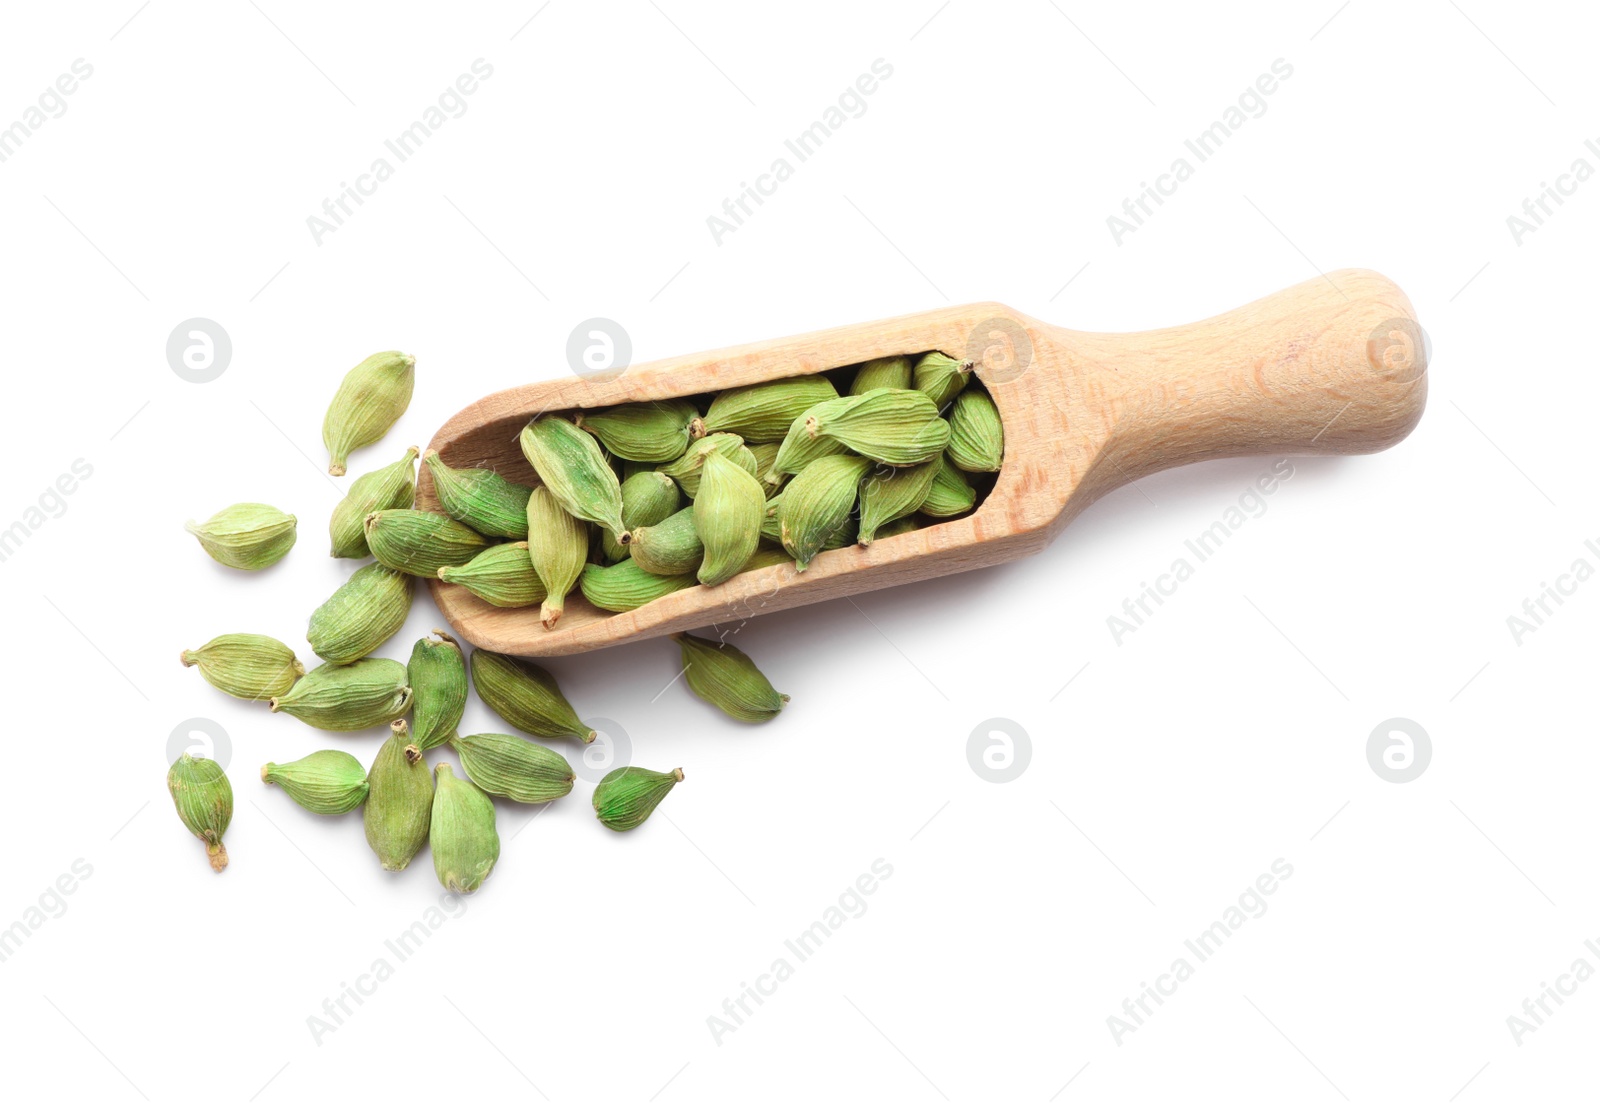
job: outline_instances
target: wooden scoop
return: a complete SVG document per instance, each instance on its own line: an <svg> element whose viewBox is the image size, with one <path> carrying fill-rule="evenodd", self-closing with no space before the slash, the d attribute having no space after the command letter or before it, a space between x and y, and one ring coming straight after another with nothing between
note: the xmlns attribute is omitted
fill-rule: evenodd
<svg viewBox="0 0 1600 1103"><path fill-rule="evenodd" d="M1426 349L1410 303L1397 285L1373 271L1344 270L1311 280L1209 320L1169 329L1127 334L1085 333L1045 324L996 303L974 304L659 361L604 379L568 379L528 385L490 395L454 416L430 444L451 467L488 467L518 482L536 480L517 443L520 430L537 414L693 395L932 349L973 360L1003 419L1005 456L994 487L974 513L918 530L818 555L803 573L786 564L749 571L714 589L695 585L623 614L596 610L574 590L555 629L545 630L536 609L493 608L461 587L432 582L434 600L456 633L478 647L522 657L570 654L1005 562L1041 550L1065 524L1103 494L1143 475L1198 460L1256 454L1341 454L1375 452L1401 441L1420 419L1426 396ZM417 487L416 508L439 509L425 464Z"/></svg>

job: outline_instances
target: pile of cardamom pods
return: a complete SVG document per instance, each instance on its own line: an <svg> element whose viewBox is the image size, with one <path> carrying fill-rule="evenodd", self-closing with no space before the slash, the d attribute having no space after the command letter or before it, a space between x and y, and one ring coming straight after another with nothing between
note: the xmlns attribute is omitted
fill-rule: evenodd
<svg viewBox="0 0 1600 1103"><path fill-rule="evenodd" d="M260 777L312 812L334 816L362 809L368 842L385 870L402 871L428 843L440 883L454 892L476 892L499 859L493 797L539 804L568 795L576 776L563 755L514 734L459 734L469 686L509 727L540 739L594 740L548 671L526 660L462 647L442 630L415 644L408 663L373 656L407 621L417 577L461 586L496 607L538 607L544 628L554 629L574 588L598 609L621 613L692 585L716 586L747 570L789 562L803 572L818 553L906 532L973 509L1001 466L1004 436L994 402L972 376L972 364L932 351L688 398L536 417L519 437L529 468L505 473L448 467L436 451L425 455L442 513L414 509L418 449L356 479L330 519L331 552L342 559L373 557L311 614L306 642L324 663L308 671L289 646L267 636L227 634L181 656L214 687L329 732L391 728L369 768L344 750L320 750L295 762L263 765ZM387 351L368 358L345 375L323 423L331 475L344 476L351 452L381 440L410 405L415 358ZM788 703L746 655L728 643L678 635L685 684L697 695L741 722L764 723ZM260 570L281 560L296 542L297 518L265 504L241 502L188 529L216 561L241 570ZM232 786L217 763L185 755L170 769L167 782L181 821L204 844L214 870L228 865L223 836L232 817ZM605 775L592 796L598 820L624 832L641 824L685 774L626 766ZM455 752L465 777L425 756L446 746Z"/></svg>

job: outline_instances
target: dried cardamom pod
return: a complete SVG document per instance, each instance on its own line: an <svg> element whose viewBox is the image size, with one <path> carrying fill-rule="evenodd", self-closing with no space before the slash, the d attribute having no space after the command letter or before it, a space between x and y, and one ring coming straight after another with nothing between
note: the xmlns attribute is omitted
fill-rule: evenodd
<svg viewBox="0 0 1600 1103"><path fill-rule="evenodd" d="M638 767L628 766L611 771L598 784L593 796L593 806L601 823L613 831L628 831L642 824L677 783L684 780L684 772L680 768L664 774Z"/></svg>
<svg viewBox="0 0 1600 1103"><path fill-rule="evenodd" d="M377 353L367 358L345 375L329 407L324 421L323 440L330 453L329 473L337 477L345 474L350 453L380 440L405 412L412 397L415 361L413 356L391 351Z"/></svg>
<svg viewBox="0 0 1600 1103"><path fill-rule="evenodd" d="M179 818L186 828L204 843L212 869L220 873L228 865L228 855L222 841L233 814L233 795L231 786L221 766L212 760L193 757L185 753L169 768L167 784Z"/></svg>
<svg viewBox="0 0 1600 1103"><path fill-rule="evenodd" d="M623 522L620 483L595 437L560 417L545 414L535 419L522 431L520 442L523 453L562 508L578 519L596 524L607 530L621 545L628 543Z"/></svg>
<svg viewBox="0 0 1600 1103"><path fill-rule="evenodd" d="M353 810L366 800L368 793L367 771L354 756L339 750L326 749L317 751L296 761L284 764L268 763L261 767L261 778L264 783L277 785L298 804L309 811L323 815L339 815Z"/></svg>
<svg viewBox="0 0 1600 1103"><path fill-rule="evenodd" d="M779 442L783 440L793 421L819 402L838 397L836 388L825 376L807 375L735 388L721 392L712 402L703 420L707 433L729 432L738 435L747 443Z"/></svg>
<svg viewBox="0 0 1600 1103"><path fill-rule="evenodd" d="M678 511L656 525L634 530L629 547L632 561L644 571L668 577L696 572L704 559L704 546L696 527L694 506L690 506Z"/></svg>
<svg viewBox="0 0 1600 1103"><path fill-rule="evenodd" d="M797 572L805 570L811 560L831 538L838 536L845 525L856 502L858 484L872 466L871 460L856 456L840 455L823 457L811 463L786 486L778 516L782 544L795 559ZM918 393L884 391L875 393Z"/></svg>
<svg viewBox="0 0 1600 1103"><path fill-rule="evenodd" d="M913 385L913 366L910 356L890 356L873 360L863 364L857 370L849 390L849 395L858 396L874 389L910 389Z"/></svg>
<svg viewBox="0 0 1600 1103"><path fill-rule="evenodd" d="M375 563L360 568L311 615L307 636L314 652L330 664L345 665L370 655L402 628L410 610L415 582L411 576Z"/></svg>
<svg viewBox="0 0 1600 1103"><path fill-rule="evenodd" d="M459 894L470 894L478 890L494 868L500 853L500 844L495 825L495 811L491 799L470 781L456 778L448 764L441 763L434 770L437 786L432 802L429 841L437 879L448 891Z"/></svg>
<svg viewBox="0 0 1600 1103"><path fill-rule="evenodd" d="M941 455L937 461L937 469L926 497L919 508L920 512L930 517L939 518L953 517L971 510L976 502L976 491L962 472Z"/></svg>
<svg viewBox="0 0 1600 1103"><path fill-rule="evenodd" d="M680 459L658 469L674 479L687 497L693 499L698 491L702 468L706 456L714 452L724 455L754 476L757 470L755 458L738 435L727 433L714 433L694 441Z"/></svg>
<svg viewBox="0 0 1600 1103"><path fill-rule="evenodd" d="M809 423L830 418L835 411L846 409L858 399L855 395L825 401L810 408L793 422L782 442L771 471L763 479L775 486L781 485L781 476L797 474L813 461L825 456L841 454L849 450L845 444L832 438L811 434L808 430Z"/></svg>
<svg viewBox="0 0 1600 1103"><path fill-rule="evenodd" d="M692 402L680 399L668 399L644 403L627 404L591 411L581 411L575 418L575 425L594 434L612 455L635 462L666 463L679 458L690 444L690 424L698 417L699 412Z"/></svg>
<svg viewBox="0 0 1600 1103"><path fill-rule="evenodd" d="M863 479L859 487L860 517L858 542L869 546L885 525L916 512L927 497L939 465L936 459L914 467L878 468Z"/></svg>
<svg viewBox="0 0 1600 1103"><path fill-rule="evenodd" d="M776 459L782 444L775 442L746 445L757 464L756 478L761 482L764 495L769 499L779 492L787 476L775 470Z"/></svg>
<svg viewBox="0 0 1600 1103"><path fill-rule="evenodd" d="M411 706L412 691L408 683L406 667L397 661L384 658L365 658L348 665L325 664L311 670L287 692L271 699L271 711L286 713L317 729L328 731L357 731L389 723L405 714Z"/></svg>
<svg viewBox="0 0 1600 1103"><path fill-rule="evenodd" d="M201 674L211 685L232 696L248 700L266 700L287 691L306 670L291 648L271 637L256 634L238 633L216 637L200 648L181 652L181 661L185 667L198 666Z"/></svg>
<svg viewBox="0 0 1600 1103"><path fill-rule="evenodd" d="M414 742L424 751L444 745L455 733L464 713L468 690L468 681L464 658L457 642L444 631L435 629L432 637L421 639L415 645L407 667L409 682L413 695Z"/></svg>
<svg viewBox="0 0 1600 1103"><path fill-rule="evenodd" d="M629 531L659 524L678 510L681 499L677 485L670 476L655 470L634 472L622 481L623 519ZM619 562L630 554L629 548L620 545L603 529L600 534L600 550L608 563Z"/></svg>
<svg viewBox="0 0 1600 1103"><path fill-rule="evenodd" d="M783 549L775 547L758 547L741 569L740 574L773 566L792 564L790 556Z"/></svg>
<svg viewBox="0 0 1600 1103"><path fill-rule="evenodd" d="M526 508L531 488L511 482L492 471L480 468L452 468L446 465L437 451L430 449L423 457L432 477L434 490L444 513L483 535L518 540L527 538Z"/></svg>
<svg viewBox="0 0 1600 1103"><path fill-rule="evenodd" d="M440 568L464 565L490 545L490 541L481 534L443 514L411 509L394 509L374 512L366 518L365 529L369 547L379 563L393 570L425 578L435 578Z"/></svg>
<svg viewBox="0 0 1600 1103"><path fill-rule="evenodd" d="M882 525L876 530L875 539L885 539L918 530L926 524L925 520L917 513Z"/></svg>
<svg viewBox="0 0 1600 1103"><path fill-rule="evenodd" d="M698 580L705 586L720 585L740 572L759 542L766 499L755 476L721 454L712 452L703 463L700 487L692 508L693 527L704 547L704 557L698 571Z"/></svg>
<svg viewBox="0 0 1600 1103"><path fill-rule="evenodd" d="M340 558L363 558L371 554L365 536L365 519L370 513L391 509L409 509L414 505L415 482L415 460L420 450L414 446L407 449L405 456L392 464L364 474L353 481L347 494L333 510L330 520L331 555Z"/></svg>
<svg viewBox="0 0 1600 1103"><path fill-rule="evenodd" d="M674 637L680 645L685 682L697 696L720 709L732 718L749 723L765 722L776 716L791 699L786 695L779 694L747 655L729 643L706 640L682 633Z"/></svg>
<svg viewBox="0 0 1600 1103"><path fill-rule="evenodd" d="M808 415L805 420L805 433L814 438L823 437L832 439L858 454L890 465L909 466L929 461L942 452L950 437L950 427L928 396L916 390L878 389L843 401L849 404L827 410L821 415Z"/></svg>
<svg viewBox="0 0 1600 1103"><path fill-rule="evenodd" d="M691 573L674 576L655 575L646 571L631 557L608 567L593 565L586 566L580 579L581 592L590 603L600 609L615 612L629 612L668 594L697 585L696 577Z"/></svg>
<svg viewBox="0 0 1600 1103"><path fill-rule="evenodd" d="M363 821L367 840L385 871L403 871L428 840L434 794L433 779L422 751L412 742L405 720L395 720L391 726L391 735L380 748L368 774L368 796L363 808Z"/></svg>
<svg viewBox="0 0 1600 1103"><path fill-rule="evenodd" d="M974 364L969 360L955 360L941 352L934 351L924 354L917 362L913 370L914 385L917 390L926 394L941 412L967 384L972 375Z"/></svg>
<svg viewBox="0 0 1600 1103"><path fill-rule="evenodd" d="M564 757L552 750L517 736L502 734L480 734L463 737L452 737L449 744L459 757L465 773L478 787L491 794L505 797L521 803L538 804L558 799L571 791L576 775Z"/></svg>
<svg viewBox="0 0 1600 1103"><path fill-rule="evenodd" d="M949 417L951 433L946 455L950 462L962 470L973 472L994 472L1000 469L1004 451L1002 422L992 398L980 389L970 387L955 397Z"/></svg>
<svg viewBox="0 0 1600 1103"><path fill-rule="evenodd" d="M552 629L562 616L565 596L575 587L588 558L589 543L588 530L583 522L566 511L547 488L539 487L532 494L527 507L530 562L548 591L539 611L544 629Z"/></svg>
<svg viewBox="0 0 1600 1103"><path fill-rule="evenodd" d="M528 734L548 738L570 737L585 743L594 742L596 733L583 724L549 673L535 664L476 648L470 659L473 683L481 700L513 727Z"/></svg>
<svg viewBox="0 0 1600 1103"><path fill-rule="evenodd" d="M439 568L438 577L444 582L463 586L479 598L497 607L518 608L538 604L545 599L548 590L534 569L530 556L528 540L492 546L461 566Z"/></svg>
<svg viewBox="0 0 1600 1103"><path fill-rule="evenodd" d="M295 544L297 519L271 506L258 503L239 503L225 508L203 523L189 521L185 528L212 558L223 565L242 570L259 570L273 565L283 558Z"/></svg>
<svg viewBox="0 0 1600 1103"><path fill-rule="evenodd" d="M767 500L763 515L760 533L762 538L780 544L782 540L781 527L779 517L783 496L781 492Z"/></svg>

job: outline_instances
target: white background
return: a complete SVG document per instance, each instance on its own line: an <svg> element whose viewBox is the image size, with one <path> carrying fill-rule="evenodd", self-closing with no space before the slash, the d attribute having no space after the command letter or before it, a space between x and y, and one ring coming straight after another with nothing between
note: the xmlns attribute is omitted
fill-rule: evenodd
<svg viewBox="0 0 1600 1103"><path fill-rule="evenodd" d="M433 5L123 2L8 7L0 40L0 126L20 117L80 57L94 73L0 168L7 471L0 528L21 520L76 459L93 471L5 562L6 861L0 927L50 913L0 966L5 1094L160 1100L492 1097L570 1099L1133 1099L1221 1092L1247 1099L1568 1099L1592 1079L1600 983L1584 983L1518 1044L1506 1022L1600 937L1592 677L1600 583L1586 583L1519 645L1506 621L1600 538L1591 456L1599 182L1590 181L1519 245L1505 220L1600 138L1591 20L1573 4L1458 2L1094 6L1076 2L711 5L684 0ZM1380 456L1294 461L1294 476L1146 625L1117 644L1105 622L1246 491L1273 458L1211 463L1149 479L1098 502L1041 556L1006 567L758 619L738 639L794 702L775 724L742 728L674 686L675 648L658 640L549 664L581 714L620 723L640 764L689 774L643 830L617 837L594 824L586 783L544 815L502 804L503 858L490 882L319 1043L309 1024L441 898L426 855L399 877L379 871L356 817L320 820L256 781L257 765L339 745L369 760L379 735L330 736L217 694L175 656L224 631L263 631L304 647L304 618L356 565L324 555L326 517L342 490L322 474L321 416L342 372L376 348L414 351L419 379L409 414L353 471L386 463L483 393L565 374L568 332L597 314L627 327L637 361L987 298L1076 329L1137 330L1195 320L1345 265L1379 269L1407 290L1434 342L1429 411L1411 438ZM237 800L227 873L214 876L164 792L168 733L193 716L225 727ZM1117 244L1105 221L1281 57L1294 74L1144 227ZM267 500L300 516L300 546L276 569L250 577L213 565L180 527L236 500ZM717 245L705 221L882 57L893 76L744 226ZM481 57L494 75L352 218L317 244L306 222ZM1294 873L1178 992L1118 1044L1107 1023L1280 857ZM718 1044L708 1023L881 857L894 871L818 952ZM168 367L168 334L194 316L223 325L234 352L220 379L197 386ZM1398 785L1368 766L1368 735L1392 716L1427 730L1433 758L1418 780ZM994 784L968 765L968 736L994 716L1026 729L1033 757L1018 780ZM402 659L439 618L425 597L384 654ZM502 726L474 700L465 730Z"/></svg>

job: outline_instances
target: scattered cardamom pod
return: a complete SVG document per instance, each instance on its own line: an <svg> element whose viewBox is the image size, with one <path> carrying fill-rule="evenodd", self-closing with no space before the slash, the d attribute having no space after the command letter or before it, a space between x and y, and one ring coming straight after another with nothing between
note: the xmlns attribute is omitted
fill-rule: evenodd
<svg viewBox="0 0 1600 1103"><path fill-rule="evenodd" d="M703 420L705 430L709 433L727 432L738 435L747 443L779 442L783 440L793 421L819 402L838 397L836 388L825 376L808 375L745 386L721 392L712 402Z"/></svg>
<svg viewBox="0 0 1600 1103"><path fill-rule="evenodd" d="M547 590L534 569L530 556L528 540L489 547L462 566L439 568L438 577L445 582L462 586L489 604L504 608L519 608L538 604L546 598Z"/></svg>
<svg viewBox="0 0 1600 1103"><path fill-rule="evenodd" d="M634 530L629 547L632 561L644 571L664 576L691 574L699 568L704 558L704 544L696 528L694 507L690 506L678 511L656 525Z"/></svg>
<svg viewBox="0 0 1600 1103"><path fill-rule="evenodd" d="M306 670L291 648L271 637L256 634L238 633L216 637L200 648L181 652L181 661L185 667L198 666L205 680L224 693L246 700L265 700L288 691Z"/></svg>
<svg viewBox="0 0 1600 1103"><path fill-rule="evenodd" d="M337 477L345 474L350 453L380 440L407 410L413 393L415 357L392 351L373 354L349 371L341 382L325 416L322 439L330 454L329 473Z"/></svg>
<svg viewBox="0 0 1600 1103"><path fill-rule="evenodd" d="M629 612L668 594L698 585L695 576L691 573L674 576L655 575L645 570L631 557L606 568L592 564L585 567L580 579L580 587L585 598L597 608L613 612Z"/></svg>
<svg viewBox="0 0 1600 1103"><path fill-rule="evenodd" d="M411 742L405 720L395 720L391 726L391 735L380 748L368 774L368 796L363 808L363 821L367 840L385 871L403 871L428 840L434 796L433 778L421 750Z"/></svg>
<svg viewBox="0 0 1600 1103"><path fill-rule="evenodd" d="M971 472L994 472L1000 469L1003 456L1003 430L1000 416L991 397L981 389L969 388L955 397L949 417L951 433L946 455L950 462L960 469Z"/></svg>
<svg viewBox="0 0 1600 1103"><path fill-rule="evenodd" d="M755 458L739 436L729 433L713 433L694 441L680 459L658 469L674 479L688 498L693 499L698 491L702 469L706 457L713 452L721 453L754 476L757 470Z"/></svg>
<svg viewBox="0 0 1600 1103"><path fill-rule="evenodd" d="M532 493L527 506L529 561L548 591L539 611L544 629L552 629L562 616L565 597L576 585L588 558L589 543L588 532L583 522L569 513L546 487L539 487Z"/></svg>
<svg viewBox="0 0 1600 1103"><path fill-rule="evenodd" d="M631 473L621 483L624 522L630 532L658 524L678 510L681 497L677 485L670 476L652 469ZM630 550L616 542L608 532L600 530L600 550L607 563L616 563L628 557Z"/></svg>
<svg viewBox="0 0 1600 1103"><path fill-rule="evenodd" d="M413 577L374 563L359 569L311 615L307 636L314 652L330 664L345 665L370 655L402 628L410 611L414 585Z"/></svg>
<svg viewBox="0 0 1600 1103"><path fill-rule="evenodd" d="M407 667L409 682L413 695L414 742L424 751L444 745L455 733L464 713L468 690L467 670L460 646L450 635L436 628L432 637L419 640L414 647Z"/></svg>
<svg viewBox="0 0 1600 1103"><path fill-rule="evenodd" d="M780 491L781 487L787 476L775 470L775 463L781 445L778 441L746 445L757 464L756 477L761 483L764 495L769 499Z"/></svg>
<svg viewBox="0 0 1600 1103"><path fill-rule="evenodd" d="M408 683L406 667L397 661L384 658L365 658L348 665L325 664L313 669L295 683L287 693L272 697L270 704L273 712L284 712L319 730L344 732L362 730L388 723L403 716L411 707L412 691Z"/></svg>
<svg viewBox="0 0 1600 1103"><path fill-rule="evenodd" d="M473 683L481 700L513 727L528 734L548 738L570 737L585 743L594 742L596 733L584 725L561 692L554 678L542 668L532 663L476 648L470 659Z"/></svg>
<svg viewBox="0 0 1600 1103"><path fill-rule="evenodd" d="M859 396L847 396L821 402L807 410L802 416L795 419L781 444L772 469L764 478L775 486L780 485L782 475L796 475L813 461L825 456L841 454L849 450L845 444L830 437L816 436L808 431L809 423L829 419L836 411L847 409Z"/></svg>
<svg viewBox="0 0 1600 1103"><path fill-rule="evenodd" d="M669 399L652 402L620 405L593 411L581 411L575 418L575 425L594 434L612 455L635 462L666 463L679 458L690 444L690 424L698 417L699 411L692 402L680 399Z"/></svg>
<svg viewBox="0 0 1600 1103"><path fill-rule="evenodd" d="M856 502L858 484L872 466L871 460L858 456L840 455L823 457L807 465L785 488L778 516L782 545L795 558L797 571L803 571L829 540L839 535L845 525ZM915 393L881 391L873 394Z"/></svg>
<svg viewBox="0 0 1600 1103"><path fill-rule="evenodd" d="M309 811L323 815L339 815L353 810L366 800L368 793L367 771L355 757L341 750L323 749L293 762L284 764L268 763L261 767L261 778L264 783L277 785L298 804Z"/></svg>
<svg viewBox="0 0 1600 1103"><path fill-rule="evenodd" d="M185 526L212 558L223 565L242 570L259 570L273 565L283 558L295 544L297 519L271 506L258 503L239 503L225 508L203 523L189 521Z"/></svg>
<svg viewBox="0 0 1600 1103"><path fill-rule="evenodd" d="M813 438L824 437L835 440L857 454L891 465L908 466L929 461L942 452L949 440L951 426L940 415L938 409L925 393L913 390L879 389L844 400L848 404L825 411L821 416L807 415L804 431Z"/></svg>
<svg viewBox="0 0 1600 1103"><path fill-rule="evenodd" d="M365 519L370 513L391 509L411 509L414 503L416 477L414 462L420 450L414 446L407 449L405 456L393 464L365 473L353 481L346 495L334 509L330 519L331 555L340 558L363 558L371 554L366 540Z"/></svg>
<svg viewBox="0 0 1600 1103"><path fill-rule="evenodd" d="M526 507L531 488L511 482L492 471L480 468L452 468L446 465L437 451L430 449L423 458L428 467L440 506L444 513L483 535L518 540L527 538Z"/></svg>
<svg viewBox="0 0 1600 1103"><path fill-rule="evenodd" d="M933 351L920 357L913 370L914 385L917 390L928 395L938 410L942 411L967 384L972 375L973 362L969 360L955 360L941 352Z"/></svg>
<svg viewBox="0 0 1600 1103"><path fill-rule="evenodd" d="M664 774L638 767L628 766L611 771L598 783L593 796L593 806L601 823L615 832L631 830L642 824L677 783L684 780L684 772L680 768Z"/></svg>
<svg viewBox="0 0 1600 1103"><path fill-rule="evenodd" d="M682 633L674 637L680 645L685 682L697 696L720 709L732 718L749 723L765 722L776 716L791 699L786 695L779 694L747 655L729 643L706 640Z"/></svg>
<svg viewBox="0 0 1600 1103"><path fill-rule="evenodd" d="M369 547L379 563L393 570L425 578L435 578L440 568L463 565L489 546L490 540L467 526L443 514L411 509L394 509L374 512L366 518L365 529Z"/></svg>
<svg viewBox="0 0 1600 1103"><path fill-rule="evenodd" d="M704 546L704 557L698 571L698 580L705 586L720 585L740 572L758 544L766 499L754 474L744 470L723 455L714 452L707 456L702 468L700 487L692 508L693 527Z"/></svg>
<svg viewBox="0 0 1600 1103"><path fill-rule="evenodd" d="M571 791L576 775L564 757L552 750L517 736L502 734L480 734L463 737L453 736L449 744L456 752L469 779L486 792L522 803L537 804L558 799Z"/></svg>
<svg viewBox="0 0 1600 1103"><path fill-rule="evenodd" d="M857 370L849 390L850 395L859 396L870 390L886 388L895 389L910 389L913 385L913 365L909 356L888 356L864 363Z"/></svg>
<svg viewBox="0 0 1600 1103"><path fill-rule="evenodd" d="M937 461L937 469L926 497L919 508L920 512L930 517L943 518L956 516L972 509L976 501L976 491L962 471L951 464L942 454Z"/></svg>
<svg viewBox="0 0 1600 1103"><path fill-rule="evenodd" d="M578 519L594 523L609 531L621 545L628 542L623 522L620 483L595 437L563 418L545 414L535 419L522 432L519 440L523 453L563 509Z"/></svg>
<svg viewBox="0 0 1600 1103"><path fill-rule="evenodd" d="M935 460L914 467L880 468L867 475L861 482L859 491L860 515L858 543L869 546L885 525L916 512L927 497L940 464Z"/></svg>
<svg viewBox="0 0 1600 1103"><path fill-rule="evenodd" d="M220 873L228 865L228 855L222 841L233 814L233 795L231 786L221 766L209 759L193 757L185 753L169 768L167 784L179 818L186 828L204 843L212 869Z"/></svg>
<svg viewBox="0 0 1600 1103"><path fill-rule="evenodd" d="M429 839L436 875L441 885L452 893L471 894L478 890L494 868L500 853L500 844L495 825L495 810L491 799L470 781L456 778L449 764L441 763L434 770L437 786L432 803Z"/></svg>

